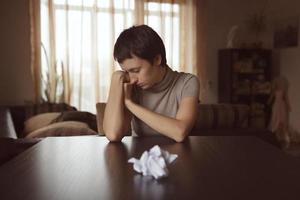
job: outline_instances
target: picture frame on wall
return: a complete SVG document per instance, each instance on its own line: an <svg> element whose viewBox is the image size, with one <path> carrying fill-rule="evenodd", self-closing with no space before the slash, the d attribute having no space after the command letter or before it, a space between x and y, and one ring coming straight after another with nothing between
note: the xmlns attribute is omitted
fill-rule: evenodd
<svg viewBox="0 0 300 200"><path fill-rule="evenodd" d="M274 29L274 36L273 38L274 48L283 48L296 47L298 46L299 30L299 18L298 16L296 17L292 17L285 19L280 20L276 22Z"/></svg>

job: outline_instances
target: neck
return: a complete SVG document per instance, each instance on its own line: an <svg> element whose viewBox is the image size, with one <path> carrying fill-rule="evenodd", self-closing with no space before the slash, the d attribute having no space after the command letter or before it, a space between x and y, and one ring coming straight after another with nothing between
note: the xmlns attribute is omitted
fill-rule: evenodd
<svg viewBox="0 0 300 200"><path fill-rule="evenodd" d="M159 69L159 74L157 83L161 82L164 78L166 74L167 70L167 66L160 66Z"/></svg>

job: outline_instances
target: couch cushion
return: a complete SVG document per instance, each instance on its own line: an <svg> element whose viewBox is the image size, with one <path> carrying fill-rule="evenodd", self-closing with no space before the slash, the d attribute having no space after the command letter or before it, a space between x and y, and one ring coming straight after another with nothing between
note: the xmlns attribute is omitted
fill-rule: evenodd
<svg viewBox="0 0 300 200"><path fill-rule="evenodd" d="M199 104L198 107L198 114L196 122L194 127L193 130L204 130L221 128L225 128L229 129L234 128L248 128L249 108L247 105L227 104Z"/></svg>
<svg viewBox="0 0 300 200"><path fill-rule="evenodd" d="M35 138L53 136L68 136L87 135L94 135L98 133L91 129L89 127L86 123L74 121L67 121L65 122L58 122L39 129L30 133L25 137L28 138Z"/></svg>

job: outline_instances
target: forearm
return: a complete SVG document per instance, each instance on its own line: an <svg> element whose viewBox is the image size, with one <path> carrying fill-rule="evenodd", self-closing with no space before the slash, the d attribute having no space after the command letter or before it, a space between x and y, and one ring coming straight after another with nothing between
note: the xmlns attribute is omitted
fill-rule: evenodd
<svg viewBox="0 0 300 200"><path fill-rule="evenodd" d="M168 137L173 139L178 142L180 142L184 140L184 139L188 134L190 128L183 121L173 118L168 117L154 112L143 107L131 101L130 101L126 103L126 105L129 111L153 129L158 132Z"/></svg>
<svg viewBox="0 0 300 200"><path fill-rule="evenodd" d="M126 119L126 116L124 103L123 96L124 95L123 90L123 81L122 77L118 76L113 76L112 79L109 95L104 115L103 126L104 131L107 138L111 141L120 141L124 135L128 128L128 119Z"/></svg>

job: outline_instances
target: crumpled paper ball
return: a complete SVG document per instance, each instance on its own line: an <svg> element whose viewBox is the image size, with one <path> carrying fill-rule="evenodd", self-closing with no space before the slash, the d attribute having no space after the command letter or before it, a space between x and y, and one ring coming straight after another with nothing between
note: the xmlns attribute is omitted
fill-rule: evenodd
<svg viewBox="0 0 300 200"><path fill-rule="evenodd" d="M167 165L173 162L178 156L179 155L174 154L170 154L170 153L166 151L161 149L157 144L148 151L143 152L142 156L138 159L134 158L130 158L128 161L129 163L133 163L133 166L134 170L141 174L145 176L152 176L156 179L157 179L168 176L169 171L168 173Z"/></svg>

